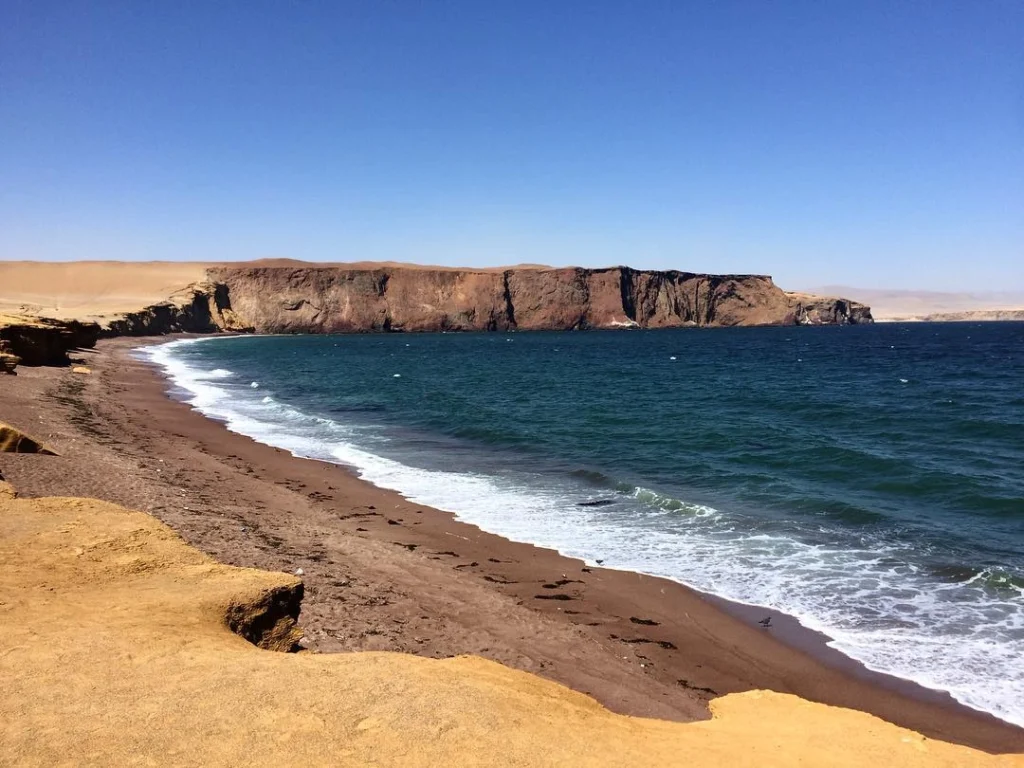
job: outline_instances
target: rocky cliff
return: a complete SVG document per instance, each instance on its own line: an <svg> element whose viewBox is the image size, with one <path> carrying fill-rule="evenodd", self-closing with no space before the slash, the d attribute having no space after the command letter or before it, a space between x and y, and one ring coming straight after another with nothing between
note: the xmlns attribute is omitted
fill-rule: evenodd
<svg viewBox="0 0 1024 768"><path fill-rule="evenodd" d="M0 264L0 312L57 318L62 322L95 321L109 336L222 331L269 333L302 333L463 330L468 331L555 330L865 323L873 321L869 307L844 299L783 292L767 275L712 275L675 271L645 271L622 267L595 269L524 266L501 269L457 269L384 263L320 264L279 260L233 264L76 262L61 264Z"/></svg>
<svg viewBox="0 0 1024 768"><path fill-rule="evenodd" d="M323 333L381 331L450 331L575 330L606 328L642 328L871 323L870 308L847 300L785 293L769 277L753 275L705 275L673 271L642 271L624 267L601 269L566 268L562 269L518 268L480 271L407 267L351 268L336 266L267 267L211 267L206 282L190 287L183 299L150 308L109 325L110 333L158 333L176 330L248 330L265 333Z"/></svg>
<svg viewBox="0 0 1024 768"><path fill-rule="evenodd" d="M101 332L100 326L95 323L90 323L0 314L0 372L13 373L18 364L31 365L63 365L69 363L69 350L94 347Z"/></svg>

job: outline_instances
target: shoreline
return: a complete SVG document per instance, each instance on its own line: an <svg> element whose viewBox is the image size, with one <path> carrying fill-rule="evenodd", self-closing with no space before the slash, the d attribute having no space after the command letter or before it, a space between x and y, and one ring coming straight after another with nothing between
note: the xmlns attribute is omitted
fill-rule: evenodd
<svg viewBox="0 0 1024 768"><path fill-rule="evenodd" d="M826 645L824 636L773 610L774 627L767 632L755 624L767 609L733 603L658 577L591 566L549 550L499 537L361 480L343 466L298 457L233 432L166 394L170 383L154 365L131 358L130 349L173 339L106 339L95 352L83 353L94 367L93 376L76 377L65 369L24 369L13 402L0 405L0 418L35 432L42 421L63 458L51 466L21 457L5 458L0 466L22 495L92 495L155 513L193 544L228 563L303 572L308 588L300 623L308 629L311 647L320 650L399 650L437 656L472 653L539 674L588 693L616 712L681 720L705 719L708 698L750 688L767 688L868 712L933 737L999 752L1024 750L1024 730L959 704L947 694L871 670ZM73 460L67 449L88 442L91 459ZM361 601L349 597L358 581L372 585ZM58 404L63 413L45 412L40 396ZM117 482L106 482L121 468L131 471Z"/></svg>
<svg viewBox="0 0 1024 768"><path fill-rule="evenodd" d="M929 687L911 679L876 669L830 645L835 639L827 632L807 626L797 616L760 604L742 602L698 588L677 579L634 569L587 562L552 546L547 546L497 533L460 518L457 512L421 505L432 512L452 516L453 522L507 541L548 551L591 569L615 571L671 583L691 591L710 604L756 628L767 613L772 619L771 635L793 649L810 656L826 665L883 688L923 701L946 705L1000 720L996 716L958 701L947 691ZM148 357L139 356L141 361L152 369L166 383L165 394L172 400L182 404L210 420L225 425L224 420L203 413L186 401L193 394L187 390L179 390L161 365ZM360 475L358 469L340 462L324 461L324 463L340 467L358 480L383 493L396 494L409 503L420 503L409 500L400 490L378 486ZM147 342L132 350L184 340L207 340L238 337L246 334L226 334L213 337L191 334L178 334L169 341ZM298 455L288 450L229 429L233 433L258 443L289 452L295 458L308 461L323 461ZM286 334L264 334L269 336Z"/></svg>

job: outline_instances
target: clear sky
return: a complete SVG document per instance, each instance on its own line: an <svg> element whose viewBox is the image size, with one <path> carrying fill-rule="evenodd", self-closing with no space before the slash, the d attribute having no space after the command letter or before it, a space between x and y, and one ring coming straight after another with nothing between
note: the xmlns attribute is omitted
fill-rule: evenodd
<svg viewBox="0 0 1024 768"><path fill-rule="evenodd" d="M526 262L770 273L786 288L827 284L948 290L1024 288L1024 3L1019 0L795 2L407 0L228 2L80 2L0 0L0 259L233 259L281 256L315 260L385 259L477 266Z"/></svg>

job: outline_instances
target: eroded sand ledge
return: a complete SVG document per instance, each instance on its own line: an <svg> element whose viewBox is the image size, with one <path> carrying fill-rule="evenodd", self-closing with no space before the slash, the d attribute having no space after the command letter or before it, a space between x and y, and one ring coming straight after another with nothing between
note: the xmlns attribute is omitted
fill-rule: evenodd
<svg viewBox="0 0 1024 768"><path fill-rule="evenodd" d="M185 544L171 529L147 515L104 502L71 498L15 499L9 485L0 482L0 614L5 631L0 636L0 763L27 765L74 763L276 764L308 762L347 765L885 765L926 766L1024 765L1024 756L995 756L929 739L866 714L807 702L789 695L755 691L712 701L713 720L683 724L613 715L589 697L552 682L475 657L435 660L394 653L286 654L259 649L227 627L229 615L246 627L262 626L272 647L288 646L298 635L281 594L294 595L299 581L291 575L225 566Z"/></svg>

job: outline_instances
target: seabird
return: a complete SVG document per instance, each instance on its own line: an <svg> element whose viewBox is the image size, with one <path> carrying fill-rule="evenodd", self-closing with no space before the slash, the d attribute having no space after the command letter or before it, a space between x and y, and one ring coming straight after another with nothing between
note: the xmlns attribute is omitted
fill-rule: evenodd
<svg viewBox="0 0 1024 768"><path fill-rule="evenodd" d="M771 628L771 616L769 615L763 619L758 622L763 628Z"/></svg>

